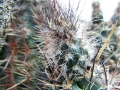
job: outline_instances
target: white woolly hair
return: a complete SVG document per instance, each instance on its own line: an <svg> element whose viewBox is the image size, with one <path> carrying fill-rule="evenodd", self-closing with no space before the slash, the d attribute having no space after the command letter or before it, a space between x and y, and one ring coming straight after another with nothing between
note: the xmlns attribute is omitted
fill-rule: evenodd
<svg viewBox="0 0 120 90"><path fill-rule="evenodd" d="M79 37L76 38L80 38L80 40L83 44L83 48L87 50L90 58L91 59L95 56L96 52L96 42L93 41L95 41L94 38L88 38L88 36L86 32L87 31L83 29L79 26L83 23L79 20L79 16L76 16L74 12L73 10L72 12L72 7L70 7L71 5L68 6L68 8L65 8L61 7L61 6L57 0L49 0L42 5L41 6L37 5L33 6L32 10L34 15L34 19L39 26L38 26L40 30L39 31L38 33L41 35L43 40L45 44L44 52L48 54L48 58L49 56L54 59L56 54L60 52L61 46L64 42L65 43L71 44L74 37L75 39L77 35L76 33L79 31Z"/></svg>

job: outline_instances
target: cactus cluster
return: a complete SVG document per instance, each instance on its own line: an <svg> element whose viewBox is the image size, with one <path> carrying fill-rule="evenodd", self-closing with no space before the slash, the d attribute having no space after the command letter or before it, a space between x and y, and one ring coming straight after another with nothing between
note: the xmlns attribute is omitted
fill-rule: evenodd
<svg viewBox="0 0 120 90"><path fill-rule="evenodd" d="M2 72L0 75L0 90L78 90L84 89L91 90L97 90L102 87L103 83L107 83L106 76L106 70L103 64L100 59L96 61L96 58L101 47L101 36L96 33L92 33L92 31L88 31L80 26L83 22L80 21L80 16L75 15L75 13L72 9L71 5L68 6L68 8L62 7L58 0L48 0L40 2L36 0L30 1L20 0L16 0L14 4L14 9L11 15L10 11L13 9L9 9L10 15L7 19L8 22L13 14L10 24L7 22L3 22L8 24L10 30L11 28L11 33L7 34L6 38L3 39L7 44L2 47L0 54L2 55L0 58L0 71ZM78 30L80 32L78 37L77 34ZM12 0L7 0L10 1Z"/></svg>

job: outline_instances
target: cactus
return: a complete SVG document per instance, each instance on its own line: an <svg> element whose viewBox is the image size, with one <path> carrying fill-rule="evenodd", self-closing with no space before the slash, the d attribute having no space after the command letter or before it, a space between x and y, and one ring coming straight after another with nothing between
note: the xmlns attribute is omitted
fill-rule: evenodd
<svg viewBox="0 0 120 90"><path fill-rule="evenodd" d="M5 33L8 32L9 32L9 31L5 29L9 28L10 24L10 22L12 15L12 9L14 2L13 0L1 0L0 3L0 51L1 49L4 45L6 45L5 39L6 37Z"/></svg>
<svg viewBox="0 0 120 90"><path fill-rule="evenodd" d="M3 90L45 90L79 90L83 89L92 90L98 90L103 84L98 76L101 75L92 75L98 72L100 73L103 72L103 69L98 69L97 65L102 66L95 61L99 51L101 42L100 37L96 34L90 35L91 31L88 31L84 28L81 29L80 26L82 23L79 16L75 15L76 12L73 11L71 5L66 9L62 7L60 3L56 0L51 0L43 1L42 4L38 1L25 1L19 0L15 2L14 7L13 17L9 28L12 29L12 33L7 34L6 41L7 45L7 50L3 48L2 52L6 50L8 53L2 53L4 57L0 57L0 62L2 74L0 76L0 89ZM78 30L79 32L80 30L79 37L77 35ZM27 7L26 4L24 4L27 3ZM95 71L94 69L95 66ZM103 75L105 74L100 74Z"/></svg>

